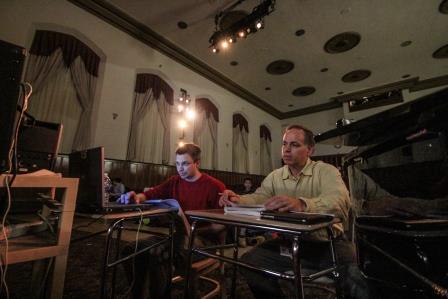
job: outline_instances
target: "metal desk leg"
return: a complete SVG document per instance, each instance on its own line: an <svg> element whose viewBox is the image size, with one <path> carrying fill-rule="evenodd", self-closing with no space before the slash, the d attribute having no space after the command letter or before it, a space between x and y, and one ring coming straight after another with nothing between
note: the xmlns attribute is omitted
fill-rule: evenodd
<svg viewBox="0 0 448 299"><path fill-rule="evenodd" d="M294 285L295 297L298 298L303 299L304 297L302 280L301 269L300 259L299 252L299 238L298 236L294 236L292 249L293 259L294 281Z"/></svg>
<svg viewBox="0 0 448 299"><path fill-rule="evenodd" d="M114 222L111 226L110 225L107 231L106 242L105 252L104 257L102 273L101 282L101 299L105 299L107 294L106 289L107 288L106 283L106 278L108 263L109 250L111 239L111 235L113 232L115 225L118 222Z"/></svg>
<svg viewBox="0 0 448 299"><path fill-rule="evenodd" d="M171 279L173 276L173 270L174 250L174 242L173 235L175 226L174 221L175 221L175 217L171 212L169 215L170 220L169 233L170 250L169 257L169 268L168 277L170 277L169 282L168 280L167 294L165 294L165 298L170 298L172 280Z"/></svg>
<svg viewBox="0 0 448 299"><path fill-rule="evenodd" d="M235 226L233 228L233 240L234 244L233 251L233 260L236 261L237 261L238 257L238 242L239 228ZM231 288L231 298L234 299L236 298L236 283L237 273L238 267L236 263L234 264L233 265L232 285Z"/></svg>
<svg viewBox="0 0 448 299"><path fill-rule="evenodd" d="M115 261L117 261L119 258L120 253L119 250L123 225L120 225L117 232L116 245ZM113 266L112 279L112 289L111 298L115 298L116 280L116 271L117 267L115 266Z"/></svg>
<svg viewBox="0 0 448 299"><path fill-rule="evenodd" d="M190 286L192 257L192 251L194 242L195 234L195 230L197 221L193 221L192 225L191 223L190 236L188 248L186 265L185 274L184 299L188 299L190 294Z"/></svg>
<svg viewBox="0 0 448 299"><path fill-rule="evenodd" d="M342 294L343 294L341 286L341 279L338 266L337 255L336 255L334 242L335 236L332 226L327 226L327 232L330 242L330 251L332 262L332 266L335 270L332 273L335 280L336 286L335 284L336 293L336 297L339 298L343 298Z"/></svg>

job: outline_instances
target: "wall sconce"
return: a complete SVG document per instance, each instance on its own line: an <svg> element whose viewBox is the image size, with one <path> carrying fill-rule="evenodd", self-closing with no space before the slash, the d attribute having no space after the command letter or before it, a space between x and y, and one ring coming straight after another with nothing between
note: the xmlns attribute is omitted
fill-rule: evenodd
<svg viewBox="0 0 448 299"><path fill-rule="evenodd" d="M186 90L181 88L180 91L180 95L177 101L177 111L179 115L178 125L181 130L181 136L180 134L178 145L183 147L185 136L185 129L189 127L194 120L196 114L194 110L192 109L190 96Z"/></svg>

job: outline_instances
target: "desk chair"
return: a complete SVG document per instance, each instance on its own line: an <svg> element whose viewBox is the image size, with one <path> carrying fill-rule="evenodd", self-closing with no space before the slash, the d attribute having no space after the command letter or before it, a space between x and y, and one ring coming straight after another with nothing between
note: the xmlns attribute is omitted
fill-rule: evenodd
<svg viewBox="0 0 448 299"><path fill-rule="evenodd" d="M220 295L221 298L224 298L224 290L221 286L221 283L217 280L204 276L220 268L220 275L223 275L224 271L224 264L218 260L211 258L206 258L193 263L192 264L190 270L191 276L193 280L209 282L215 287L200 298L203 299L208 299ZM197 238L194 240L200 240L204 243L217 244L223 245L226 239L227 229L224 225L212 224L196 229ZM175 276L172 281L174 283L185 280L183 276ZM219 250L219 254L223 256L223 250ZM196 294L192 294L193 297ZM199 244L203 246L204 244Z"/></svg>
<svg viewBox="0 0 448 299"><path fill-rule="evenodd" d="M317 269L302 267L301 272L304 289L318 289L323 291L329 295L325 298L331 299L336 298L343 299L343 294L339 270L340 266L337 257L334 244L335 238L334 232L332 227L327 227L326 229L328 236L328 240L314 241L328 247L329 259L329 265L322 268Z"/></svg>
<svg viewBox="0 0 448 299"><path fill-rule="evenodd" d="M200 299L207 299L212 298L216 296L221 293L221 285L219 281L205 276L206 275L219 268L220 268L221 264L217 259L207 258L196 262L192 264L191 268L192 274L193 279L201 280L212 284L213 288ZM172 278L172 283L176 283L180 282L184 280L183 276L178 275Z"/></svg>

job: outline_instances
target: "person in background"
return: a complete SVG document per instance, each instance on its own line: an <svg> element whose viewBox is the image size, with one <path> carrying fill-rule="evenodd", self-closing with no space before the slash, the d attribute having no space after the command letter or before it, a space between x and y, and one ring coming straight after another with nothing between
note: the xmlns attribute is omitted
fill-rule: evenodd
<svg viewBox="0 0 448 299"><path fill-rule="evenodd" d="M350 298L369 298L368 286L361 276L356 264L354 246L345 236L344 231L348 226L350 203L349 194L338 170L332 165L319 161L315 162L310 159L315 147L314 135L310 130L300 125L291 125L285 130L282 146L282 158L284 162L284 166L271 172L263 181L260 187L254 193L240 196L227 189L220 198L220 205L231 205L235 203L248 204L263 204L267 210L325 213L333 214L343 221L332 226L336 235L335 248L340 268L338 269L341 276L345 293ZM280 272L292 271L291 240L283 236L263 243L242 256L242 260L250 264ZM324 229L310 235L310 239L301 241L300 246L301 264L303 268L320 269L328 267L330 255L328 242L322 242L329 239ZM256 298L285 298L292 288L292 283L279 283L279 280L246 269L242 269L243 274Z"/></svg>
<svg viewBox="0 0 448 299"><path fill-rule="evenodd" d="M131 191L122 195L118 202L123 204L136 203L141 203L149 199L177 199L182 211L219 208L219 196L225 189L225 185L220 181L204 173L199 170L201 148L195 144L187 143L176 148L176 167L178 174L171 177L162 183L149 189L142 193ZM148 255L144 255L135 259L134 283L133 294L134 298L144 298L149 291L150 298L170 298L169 280L168 274L170 265L167 261L169 247L151 251ZM186 218L176 217L176 231L174 235L174 260L176 271L183 273L185 266L185 257L186 235L189 228L185 224ZM219 242L223 237L219 228L213 227L208 230L203 230L205 242L215 238L214 242ZM143 283L149 284L149 290L139 288ZM127 248L126 254L134 252L135 248ZM201 237L199 229L197 237Z"/></svg>
<svg viewBox="0 0 448 299"><path fill-rule="evenodd" d="M121 195L125 193L125 186L122 182L122 179L120 178L113 178L112 181L112 189L110 195L111 197L116 199L120 197Z"/></svg>
<svg viewBox="0 0 448 299"><path fill-rule="evenodd" d="M250 177L246 177L245 179L244 177L243 183L240 188L237 189L236 193L240 195L249 194L254 192L256 188L253 188L253 182L251 178ZM238 245L241 247L247 247L247 232L246 228L241 228L239 232L238 241Z"/></svg>
<svg viewBox="0 0 448 299"><path fill-rule="evenodd" d="M249 177L245 177L247 178L244 178L243 184L242 188L243 187L238 194L240 194L240 195L253 193L255 190L255 188L253 186L253 182L251 178Z"/></svg>

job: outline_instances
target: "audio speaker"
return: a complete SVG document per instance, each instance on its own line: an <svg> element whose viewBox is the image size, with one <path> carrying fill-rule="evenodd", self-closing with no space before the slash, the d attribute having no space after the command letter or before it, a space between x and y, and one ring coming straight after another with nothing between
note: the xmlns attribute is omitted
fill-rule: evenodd
<svg viewBox="0 0 448 299"><path fill-rule="evenodd" d="M9 168L8 157L8 153L17 123L17 107L19 103L20 87L20 83L23 67L24 60L26 56L26 50L19 46L0 40L0 174Z"/></svg>

